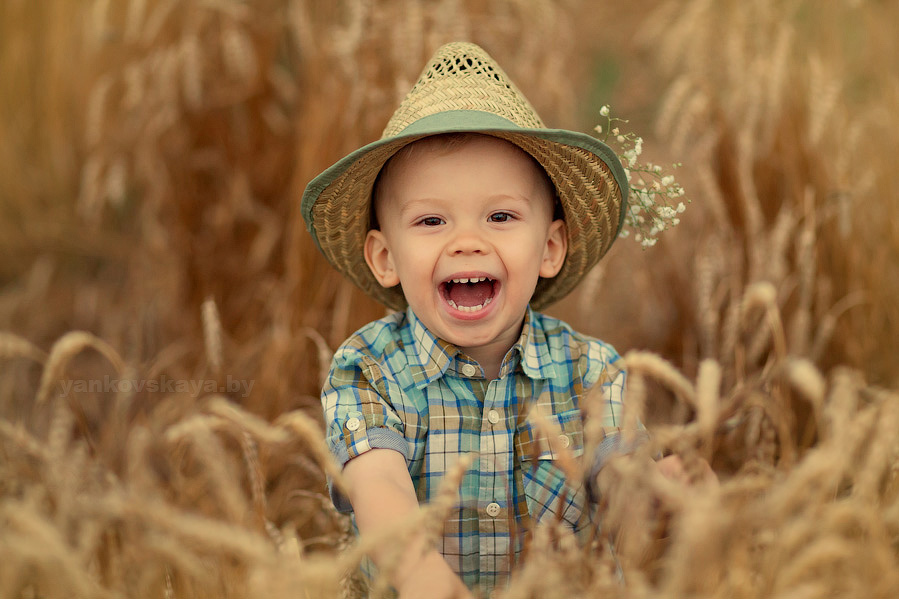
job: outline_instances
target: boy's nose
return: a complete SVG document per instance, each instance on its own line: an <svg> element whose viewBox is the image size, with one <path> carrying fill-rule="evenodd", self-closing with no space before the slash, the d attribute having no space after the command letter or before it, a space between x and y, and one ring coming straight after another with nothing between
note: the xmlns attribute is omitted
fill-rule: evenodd
<svg viewBox="0 0 899 599"><path fill-rule="evenodd" d="M454 255L477 254L482 254L486 252L486 244L482 236L476 232L471 230L463 230L456 233L447 248L450 254Z"/></svg>

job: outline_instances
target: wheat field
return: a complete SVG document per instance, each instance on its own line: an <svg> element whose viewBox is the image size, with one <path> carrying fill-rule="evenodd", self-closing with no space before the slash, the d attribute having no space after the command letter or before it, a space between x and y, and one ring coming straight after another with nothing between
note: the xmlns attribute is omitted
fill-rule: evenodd
<svg viewBox="0 0 899 599"><path fill-rule="evenodd" d="M618 3L581 0L380 0L376 1L238 0L3 0L0 14L0 599L51 597L356 597L363 592L354 570L366 552L403 543L403 534L439 520L446 503L436 502L391 537L353 540L348 520L331 508L324 481L341 477L324 446L318 392L333 349L355 329L384 311L329 269L306 233L297 208L306 181L344 154L374 139L432 51L443 42L466 38L487 48L552 126L591 130L606 102L645 138L645 154L659 164L673 163L691 201L680 225L647 250L622 239L573 294L548 311L617 346L630 368L625 418L645 422L654 435L645 452L676 451L697 478L702 457L719 474L720 486L679 487L628 460L610 465L595 538L583 548L552 524L535 530L525 559L500 597L813 599L899 596L899 193L892 183L899 125L899 4L869 0L696 0Z"/></svg>

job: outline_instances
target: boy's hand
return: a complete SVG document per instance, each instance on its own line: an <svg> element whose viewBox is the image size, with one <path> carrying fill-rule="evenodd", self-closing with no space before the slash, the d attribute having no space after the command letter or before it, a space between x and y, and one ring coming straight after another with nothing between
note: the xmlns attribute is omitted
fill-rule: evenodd
<svg viewBox="0 0 899 599"><path fill-rule="evenodd" d="M418 563L410 566L405 577L398 581L397 587L399 599L470 599L474 597L438 552L432 551L421 558Z"/></svg>
<svg viewBox="0 0 899 599"><path fill-rule="evenodd" d="M679 455L671 455L656 461L645 455L618 455L598 475L596 482L603 512L602 531L614 541L618 551L632 559L638 564L648 565L653 559L660 558L670 537L670 521L684 500L688 500L691 492L713 492L719 483L716 475L706 460L698 457L686 464Z"/></svg>
<svg viewBox="0 0 899 599"><path fill-rule="evenodd" d="M692 477L688 474L680 457L672 454L657 461L656 464L661 474L667 479L687 485L695 483L704 483L717 485L719 481L716 475L707 461L701 458L698 459L699 471L697 476Z"/></svg>

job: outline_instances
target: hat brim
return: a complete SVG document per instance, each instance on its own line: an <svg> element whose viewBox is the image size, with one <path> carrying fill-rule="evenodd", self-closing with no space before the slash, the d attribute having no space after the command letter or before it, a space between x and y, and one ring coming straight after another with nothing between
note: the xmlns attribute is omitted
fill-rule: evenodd
<svg viewBox="0 0 899 599"><path fill-rule="evenodd" d="M372 189L381 168L401 148L421 138L448 133L470 132L494 136L513 143L532 156L545 170L554 184L564 212L568 237L568 250L564 264L558 275L550 279L540 279L531 302L534 309L540 309L566 296L608 250L623 225L628 188L625 170L613 151L601 141L587 134L559 129L523 128L495 114L473 110L451 110L424 117L411 124L398 135L373 142L351 153L327 169L309 183L303 195L301 209L308 230L318 247L333 266L356 284L366 293L392 309L403 310L407 304L400 287L384 288L376 280L365 263L363 249L369 227Z"/></svg>

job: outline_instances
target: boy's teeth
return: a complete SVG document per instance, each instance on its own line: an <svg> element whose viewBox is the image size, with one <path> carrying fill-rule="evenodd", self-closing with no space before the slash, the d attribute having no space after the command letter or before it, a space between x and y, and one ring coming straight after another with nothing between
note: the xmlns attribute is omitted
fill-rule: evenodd
<svg viewBox="0 0 899 599"><path fill-rule="evenodd" d="M475 312L481 310L487 306L492 300L492 298L487 298L483 304L474 306L459 306L452 300L447 300L450 306L460 311L467 312Z"/></svg>
<svg viewBox="0 0 899 599"><path fill-rule="evenodd" d="M488 280L488 277L474 277L470 278L459 278L450 280L453 283L470 283L468 282L474 283L486 281Z"/></svg>

